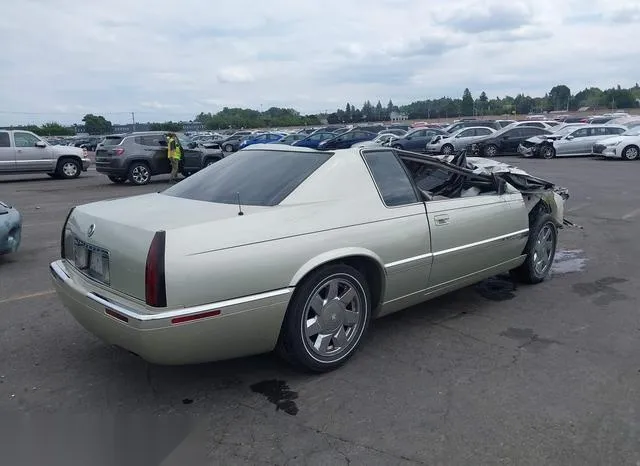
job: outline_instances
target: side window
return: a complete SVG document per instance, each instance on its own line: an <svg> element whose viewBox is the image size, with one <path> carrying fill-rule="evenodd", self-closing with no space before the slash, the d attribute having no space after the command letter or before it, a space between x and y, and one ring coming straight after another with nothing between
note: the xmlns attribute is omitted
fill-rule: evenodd
<svg viewBox="0 0 640 466"><path fill-rule="evenodd" d="M426 131L424 130L414 132L411 136L414 138L421 138L426 136Z"/></svg>
<svg viewBox="0 0 640 466"><path fill-rule="evenodd" d="M162 145L160 141L161 141L162 137L160 136L154 136L148 135L150 136L141 136L136 138L136 143L146 146L154 147L158 147Z"/></svg>
<svg viewBox="0 0 640 466"><path fill-rule="evenodd" d="M572 133L572 135L574 138L578 138L587 137L589 134L589 128L582 128L578 130L577 130Z"/></svg>
<svg viewBox="0 0 640 466"><path fill-rule="evenodd" d="M604 136L608 133L606 133L606 128L602 127L593 127L595 128L590 128L590 136Z"/></svg>
<svg viewBox="0 0 640 466"><path fill-rule="evenodd" d="M621 134L625 131L624 130L623 128L612 127L603 128L605 129L605 134L610 135L616 135Z"/></svg>
<svg viewBox="0 0 640 466"><path fill-rule="evenodd" d="M22 132L15 132L14 135L15 146L25 148L30 147L34 147L39 140L36 136L30 133Z"/></svg>
<svg viewBox="0 0 640 466"><path fill-rule="evenodd" d="M528 137L526 138L532 137L538 135L542 133L542 128L534 127L525 127L520 129L522 133L522 137Z"/></svg>
<svg viewBox="0 0 640 466"><path fill-rule="evenodd" d="M349 132L351 133L346 133L341 136L340 139L342 141L346 141L353 140L355 137L355 133L353 132Z"/></svg>
<svg viewBox="0 0 640 466"><path fill-rule="evenodd" d="M0 148L5 148L10 147L10 142L9 133L7 132L0 132Z"/></svg>
<svg viewBox="0 0 640 466"><path fill-rule="evenodd" d="M509 136L507 137L512 138L524 137L525 135L525 129L523 128L516 128L511 130L510 130L505 133L505 136Z"/></svg>
<svg viewBox="0 0 640 466"><path fill-rule="evenodd" d="M385 204L390 207L405 205L418 202L418 198L411 182L404 168L393 152L389 151L377 151L363 154L364 159L368 166L382 198Z"/></svg>
<svg viewBox="0 0 640 466"><path fill-rule="evenodd" d="M474 135L475 130L473 129L468 129L466 130L461 132L458 136L460 138L464 138L469 137Z"/></svg>
<svg viewBox="0 0 640 466"><path fill-rule="evenodd" d="M488 128L477 128L475 131L475 135L478 136L482 136L491 134L493 132Z"/></svg>

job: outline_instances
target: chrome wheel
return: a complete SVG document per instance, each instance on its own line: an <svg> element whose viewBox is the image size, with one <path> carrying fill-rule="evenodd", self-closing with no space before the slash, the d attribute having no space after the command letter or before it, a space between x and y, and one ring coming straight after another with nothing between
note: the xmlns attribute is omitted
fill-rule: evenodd
<svg viewBox="0 0 640 466"><path fill-rule="evenodd" d="M150 178L150 174L147 167L143 165L136 165L133 169L131 173L131 177L135 184L147 184Z"/></svg>
<svg viewBox="0 0 640 466"><path fill-rule="evenodd" d="M451 155L453 152L454 150L452 145L447 144L442 147L442 154L445 155Z"/></svg>
<svg viewBox="0 0 640 466"><path fill-rule="evenodd" d="M74 162L68 161L70 162L65 162L62 167L62 170L65 177L71 178L75 177L78 173L78 168L76 163Z"/></svg>
<svg viewBox="0 0 640 466"><path fill-rule="evenodd" d="M542 158L546 159L550 159L554 157L555 156L555 152L553 148L549 146L543 146L541 149L541 154Z"/></svg>
<svg viewBox="0 0 640 466"><path fill-rule="evenodd" d="M533 251L533 261L535 273L539 276L543 276L548 270L552 262L555 249L555 232L553 228L550 224L545 224L538 234Z"/></svg>
<svg viewBox="0 0 640 466"><path fill-rule="evenodd" d="M637 160L640 155L638 148L634 147L635 146L632 146L628 147L624 150L623 157L627 160Z"/></svg>
<svg viewBox="0 0 640 466"><path fill-rule="evenodd" d="M315 287L306 303L301 323L304 342L307 349L312 357L319 356L324 359L339 360L358 342L366 317L366 298L363 290L357 280L346 274L336 274L328 277Z"/></svg>
<svg viewBox="0 0 640 466"><path fill-rule="evenodd" d="M233 152L233 145L229 144L227 145L225 145L224 150L227 152Z"/></svg>
<svg viewBox="0 0 640 466"><path fill-rule="evenodd" d="M498 148L494 145L489 145L485 148L484 153L485 155L489 157L493 157L497 155L498 151Z"/></svg>

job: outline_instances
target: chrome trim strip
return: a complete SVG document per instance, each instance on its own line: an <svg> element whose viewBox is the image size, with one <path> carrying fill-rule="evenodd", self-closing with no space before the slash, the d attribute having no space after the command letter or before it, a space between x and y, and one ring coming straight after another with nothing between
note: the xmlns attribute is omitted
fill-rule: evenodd
<svg viewBox="0 0 640 466"><path fill-rule="evenodd" d="M229 307L292 293L293 288L286 288L268 292L207 304L184 308L165 311L152 314L141 314L126 308L116 303L106 299L92 292L86 294L87 298L99 304L140 322L149 322L196 314L205 311Z"/></svg>
<svg viewBox="0 0 640 466"><path fill-rule="evenodd" d="M416 261L460 251L482 245L491 243L492 242L504 240L519 236L519 235L528 236L529 229L525 229L496 237L490 238L476 242L440 251L418 255L389 263L384 265L386 269Z"/></svg>
<svg viewBox="0 0 640 466"><path fill-rule="evenodd" d="M430 258L434 255L431 253L426 253L428 254L424 254L392 262L388 264L385 264L385 268L391 268L397 266L406 264L412 262L424 259Z"/></svg>
<svg viewBox="0 0 640 466"><path fill-rule="evenodd" d="M456 252L490 243L497 241L504 240L521 235L528 234L530 229L524 229L519 231L492 238L490 238L476 242L452 248L440 251L433 253L434 258L435 257L451 253Z"/></svg>

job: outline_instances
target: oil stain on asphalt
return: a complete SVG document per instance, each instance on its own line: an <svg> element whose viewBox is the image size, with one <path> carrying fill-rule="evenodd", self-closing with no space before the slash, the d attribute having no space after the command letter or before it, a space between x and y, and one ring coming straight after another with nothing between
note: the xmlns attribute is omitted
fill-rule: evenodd
<svg viewBox="0 0 640 466"><path fill-rule="evenodd" d="M532 329L526 328L513 328L511 327L500 333L500 335L520 342L519 348L529 347L535 351L541 350L553 344L562 344L558 341L539 337Z"/></svg>
<svg viewBox="0 0 640 466"><path fill-rule="evenodd" d="M492 277L481 282L476 285L476 290L483 298L495 301L503 301L515 298L515 292L517 288L515 281L508 275L500 275L498 276Z"/></svg>
<svg viewBox="0 0 640 466"><path fill-rule="evenodd" d="M573 291L579 295L585 297L593 297L592 303L601 306L605 306L616 301L623 301L628 299L629 297L614 287L613 285L621 284L629 281L626 279L614 277L604 277L593 282L583 283L578 283L573 285Z"/></svg>
<svg viewBox="0 0 640 466"><path fill-rule="evenodd" d="M288 385L285 381L273 379L274 380L267 380L251 385L251 391L264 395L268 400L270 402L276 406L276 411L281 410L290 415L295 416L298 412L298 408L294 400L298 398L298 394L290 389Z"/></svg>
<svg viewBox="0 0 640 466"><path fill-rule="evenodd" d="M584 256L584 250L557 250L551 270L551 274L563 274L581 272L585 267L587 260Z"/></svg>

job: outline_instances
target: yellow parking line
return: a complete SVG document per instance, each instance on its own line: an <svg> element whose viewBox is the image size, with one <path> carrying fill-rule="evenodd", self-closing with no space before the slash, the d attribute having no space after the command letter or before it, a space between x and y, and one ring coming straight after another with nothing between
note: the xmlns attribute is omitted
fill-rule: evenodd
<svg viewBox="0 0 640 466"><path fill-rule="evenodd" d="M16 296L1 300L0 299L0 304L2 304L19 301L27 299L33 298L50 295L55 293L55 290L46 290L29 294Z"/></svg>

